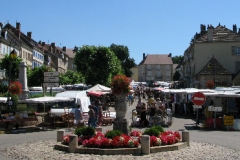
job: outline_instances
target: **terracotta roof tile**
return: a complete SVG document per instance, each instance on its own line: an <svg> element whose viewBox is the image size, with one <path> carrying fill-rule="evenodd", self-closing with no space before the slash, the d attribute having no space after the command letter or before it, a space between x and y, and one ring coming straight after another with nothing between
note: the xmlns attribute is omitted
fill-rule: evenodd
<svg viewBox="0 0 240 160"><path fill-rule="evenodd" d="M140 63L145 64L173 64L171 57L168 57L168 54L148 54L143 62Z"/></svg>
<svg viewBox="0 0 240 160"><path fill-rule="evenodd" d="M75 56L75 52L74 54L73 49L69 48L70 49L66 49L66 53L69 57L70 58L74 58Z"/></svg>
<svg viewBox="0 0 240 160"><path fill-rule="evenodd" d="M240 34L233 31L229 29L224 26L218 25L218 26L214 28L213 26L213 41L240 41ZM197 37L196 42L207 42L208 38L207 36L208 36L207 30L206 33L198 38Z"/></svg>

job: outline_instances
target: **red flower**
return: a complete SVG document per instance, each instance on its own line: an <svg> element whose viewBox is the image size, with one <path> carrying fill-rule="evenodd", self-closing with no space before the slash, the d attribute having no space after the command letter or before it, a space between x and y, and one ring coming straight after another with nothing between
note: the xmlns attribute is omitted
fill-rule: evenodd
<svg viewBox="0 0 240 160"><path fill-rule="evenodd" d="M209 80L206 82L206 86L210 89L214 88L214 81L213 80Z"/></svg>
<svg viewBox="0 0 240 160"><path fill-rule="evenodd" d="M16 81L15 82L11 82L8 89L11 94L17 94L17 95L22 93L22 86L20 82Z"/></svg>
<svg viewBox="0 0 240 160"><path fill-rule="evenodd" d="M132 131L130 134L130 136L138 137L142 135L142 132L140 131Z"/></svg>
<svg viewBox="0 0 240 160"><path fill-rule="evenodd" d="M130 84L130 80L124 75L116 75L112 80L111 85L112 93L116 95L123 93L124 94L128 94L130 90L129 86Z"/></svg>

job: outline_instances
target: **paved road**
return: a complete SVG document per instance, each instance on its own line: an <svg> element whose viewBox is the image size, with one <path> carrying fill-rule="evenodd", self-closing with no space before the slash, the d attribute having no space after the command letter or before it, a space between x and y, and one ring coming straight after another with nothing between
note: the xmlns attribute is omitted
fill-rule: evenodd
<svg viewBox="0 0 240 160"><path fill-rule="evenodd" d="M169 127L163 129L167 130L178 131L176 130L182 131L180 130L188 129L190 132L190 141L205 142L220 145L240 151L240 132L238 131L208 131L204 130L194 129L193 126L195 126L194 121L190 119L180 118L174 118L174 120L173 124ZM18 144L24 143L41 140L48 139L56 139L57 134L55 130L49 130L47 131L42 131L29 133L9 134L0 134L0 149ZM136 103L135 101L134 104L130 106L128 106L128 110L126 116L130 121L131 122L132 113L132 109L135 109ZM104 126L103 128L103 132L106 132L106 130L111 130L113 126ZM4 157L0 154L0 159L3 160L11 160L11 159ZM144 129L135 128L131 128L134 130L138 130L143 131ZM73 131L73 130L64 129L68 133L69 133Z"/></svg>

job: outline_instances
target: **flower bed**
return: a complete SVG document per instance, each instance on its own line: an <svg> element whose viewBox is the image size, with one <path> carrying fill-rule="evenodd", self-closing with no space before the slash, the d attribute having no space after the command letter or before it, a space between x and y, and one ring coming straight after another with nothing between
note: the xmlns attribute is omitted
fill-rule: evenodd
<svg viewBox="0 0 240 160"><path fill-rule="evenodd" d="M140 145L141 141L141 137L143 133L139 131L132 131L129 136L124 134L119 135L121 136L116 136L111 139L112 138L107 138L102 132L98 132L93 136L79 136L78 139L78 145L82 145L83 147L94 148L136 148ZM179 132L167 131L160 133L160 135L158 136L150 136L150 145L151 147L163 145L171 145L177 143L181 140L181 136ZM69 136L71 135L65 135L63 139L62 144L67 145L69 145Z"/></svg>
<svg viewBox="0 0 240 160"><path fill-rule="evenodd" d="M184 133L184 142L181 142L181 136L179 132L167 131L164 132L159 126L155 126L147 130L147 128L144 132L138 131L133 131L128 135L123 134L119 131L115 130L107 131L104 135L103 133L95 131L91 133L95 135L88 135L92 130L92 128L81 128L75 130L75 132L69 135L65 135L62 142L60 142L54 146L55 149L72 153L89 154L112 155L140 154L143 154L143 147L145 147L146 142L143 144L141 144L142 135L149 135L150 144L149 145L150 149L150 153L179 150L189 145L189 138L186 137L187 133ZM77 140L78 137L78 146L74 146ZM74 138L75 140L70 143L70 139ZM159 133L154 132L158 129Z"/></svg>

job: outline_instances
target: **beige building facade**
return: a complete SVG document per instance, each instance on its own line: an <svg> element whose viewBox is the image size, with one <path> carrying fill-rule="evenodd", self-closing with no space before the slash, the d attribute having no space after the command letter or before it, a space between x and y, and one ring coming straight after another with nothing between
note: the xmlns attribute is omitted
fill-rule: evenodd
<svg viewBox="0 0 240 160"><path fill-rule="evenodd" d="M135 81L136 82L140 81L138 79L138 67L136 66L130 69L132 73L131 79Z"/></svg>
<svg viewBox="0 0 240 160"><path fill-rule="evenodd" d="M158 81L172 81L173 63L170 55L168 54L151 54L145 55L145 53L143 53L143 59L138 66L138 80L142 82L153 83L151 82Z"/></svg>
<svg viewBox="0 0 240 160"><path fill-rule="evenodd" d="M184 59L181 65L181 80L185 83L185 87L196 87L200 88L205 87L205 81L211 79L215 79L215 87L219 86L230 86L233 84L232 77L236 76L240 70L240 36L239 32L237 33L236 25L233 25L233 31L219 24L215 29L213 26L209 25L207 29L205 25L201 25L201 29L200 33L195 35L191 42L190 46L185 50L184 55ZM203 78L199 79L199 76L206 64L211 71L207 77ZM225 70L218 70L215 66L209 62L214 57L217 63L219 63Z"/></svg>

